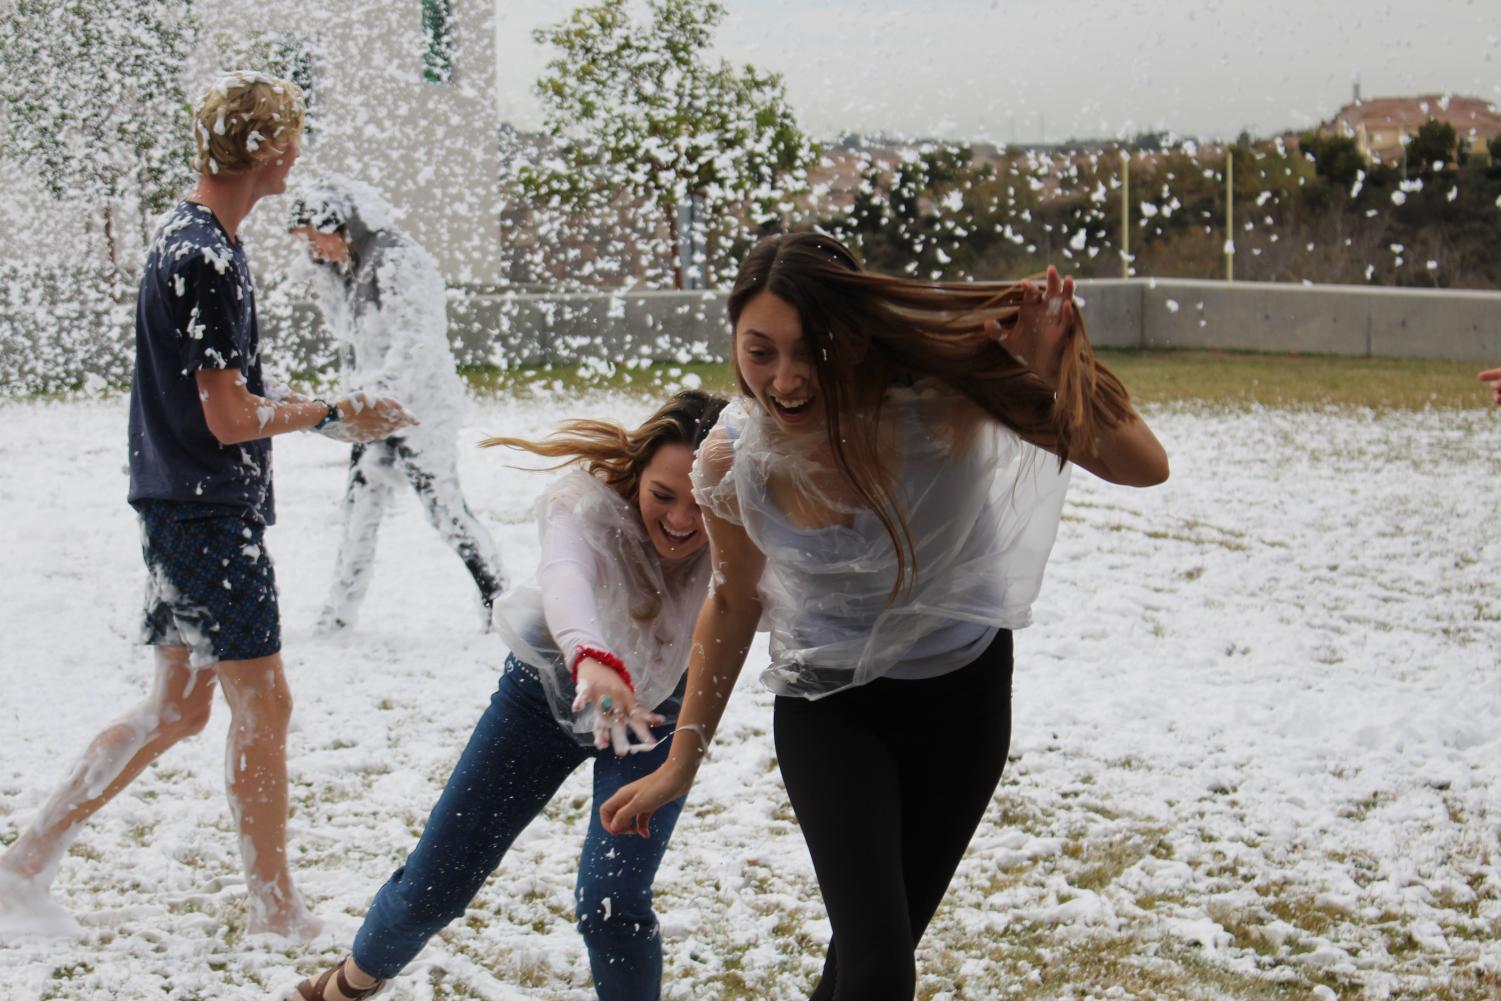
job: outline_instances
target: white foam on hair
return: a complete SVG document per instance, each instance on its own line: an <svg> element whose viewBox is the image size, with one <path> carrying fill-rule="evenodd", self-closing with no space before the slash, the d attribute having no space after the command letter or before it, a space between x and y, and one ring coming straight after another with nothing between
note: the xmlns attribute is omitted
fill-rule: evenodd
<svg viewBox="0 0 1501 1001"><path fill-rule="evenodd" d="M370 183L341 174L331 173L306 187L299 195L309 204L332 204L338 201L344 204L338 208L353 210L371 232L392 228L397 224L395 211L390 202Z"/></svg>

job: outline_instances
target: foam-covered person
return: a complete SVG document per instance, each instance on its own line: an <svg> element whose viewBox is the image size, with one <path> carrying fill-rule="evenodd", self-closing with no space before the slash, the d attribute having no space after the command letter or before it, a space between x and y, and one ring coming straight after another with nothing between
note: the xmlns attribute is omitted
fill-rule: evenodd
<svg viewBox="0 0 1501 1001"><path fill-rule="evenodd" d="M696 623L680 729L713 734L763 616L770 629L770 662L761 679L775 694L774 735L778 765L813 864L833 933L814 1000L912 1001L916 985L915 951L998 784L1007 754L1011 720L1012 631L1027 624L1057 529L1071 464L1117 483L1146 486L1167 478L1167 456L1116 377L1093 358L1070 280L1049 269L1046 284L931 283L866 272L849 248L820 233L769 236L749 252L728 297L733 361L742 393L700 451L693 481L711 543L715 586ZM607 800L601 818L611 832L650 835L662 805L677 802L692 784L706 746L687 738L674 743L662 768Z"/></svg>
<svg viewBox="0 0 1501 1001"><path fill-rule="evenodd" d="M493 537L468 506L461 489L457 467L459 426L468 411L468 399L447 338L447 291L434 258L395 222L393 208L370 184L349 178L333 176L299 188L291 203L287 227L307 249L318 304L339 351L341 385L346 389L395 396L421 417L421 424L380 440L353 444L343 505L343 526L334 575L318 625L325 632L353 626L371 579L380 522L394 490L406 484L415 492L428 520L463 563L477 590L482 623L488 625L493 602L508 583Z"/></svg>

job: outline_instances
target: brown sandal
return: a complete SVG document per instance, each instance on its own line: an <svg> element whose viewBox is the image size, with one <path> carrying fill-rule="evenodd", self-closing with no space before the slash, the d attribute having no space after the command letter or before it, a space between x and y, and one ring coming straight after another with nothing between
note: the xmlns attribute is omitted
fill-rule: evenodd
<svg viewBox="0 0 1501 1001"><path fill-rule="evenodd" d="M294 994L288 1001L332 1001L324 995L332 979L339 992L350 1001L363 1001L374 996L385 986L386 981L378 980L370 987L358 989L350 985L344 973L345 960L341 960L338 965L324 972L315 981L311 976L298 985Z"/></svg>

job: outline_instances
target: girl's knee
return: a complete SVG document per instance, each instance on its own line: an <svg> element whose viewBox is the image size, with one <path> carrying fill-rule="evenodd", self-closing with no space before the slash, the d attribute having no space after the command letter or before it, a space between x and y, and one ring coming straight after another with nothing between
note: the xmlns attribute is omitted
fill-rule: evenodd
<svg viewBox="0 0 1501 1001"><path fill-rule="evenodd" d="M618 888L612 890L602 887L583 887L576 893L576 915L578 932L586 939L643 939L656 937L658 930L658 923L652 907L649 889L623 892Z"/></svg>
<svg viewBox="0 0 1501 1001"><path fill-rule="evenodd" d="M372 909L372 915L378 909L383 923L398 930L403 937L416 936L425 940L465 914L468 897L460 899L449 888L440 884L421 886L402 880L403 870L399 870L382 889Z"/></svg>

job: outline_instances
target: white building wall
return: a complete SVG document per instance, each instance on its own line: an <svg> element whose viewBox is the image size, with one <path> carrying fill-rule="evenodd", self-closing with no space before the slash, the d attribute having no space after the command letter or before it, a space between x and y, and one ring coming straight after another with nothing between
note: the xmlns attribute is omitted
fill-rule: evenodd
<svg viewBox="0 0 1501 1001"><path fill-rule="evenodd" d="M197 95L213 73L236 61L255 69L287 52L302 52L310 70L314 113L301 162L292 175L293 187L331 171L358 177L379 187L396 208L402 225L434 254L449 284L499 282L498 114L495 96L494 6L492 0L451 0L453 69L448 83L433 83L423 80L423 55L427 45L420 0L328 0L319 6L285 0L266 0L253 6L238 0L206 0L200 5L206 42L201 64L193 67L189 94ZM259 269L282 270L290 261L292 247L284 231L285 200L272 200L256 210L244 232Z"/></svg>
<svg viewBox="0 0 1501 1001"><path fill-rule="evenodd" d="M453 74L449 83L424 82L422 0L328 0L318 5L286 0L201 0L196 9L202 22L198 55L182 70L189 100L195 102L216 73L227 68L269 68L276 52L300 51L307 55L318 113L293 185L331 170L361 177L384 190L407 228L435 255L449 283L494 283L503 279L499 251L501 228L497 189L499 119L495 94L496 44L493 0L452 0ZM6 257L47 267L101 270L105 247L96 206L57 203L47 195L32 165L6 160L4 190L0 203L0 245ZM294 249L283 228L285 200L271 198L255 210L244 231L258 278L276 279L291 263ZM115 221L122 263L128 271L138 268L149 221L134 217ZM191 155L191 137L181 136L183 160Z"/></svg>

